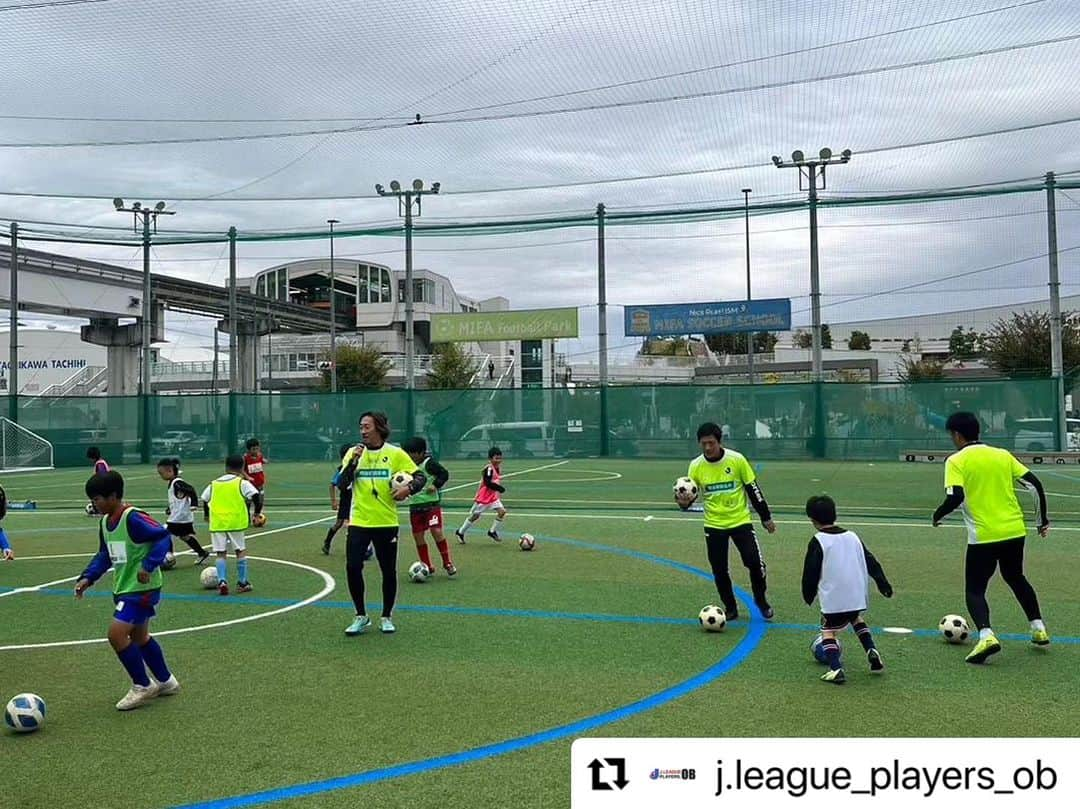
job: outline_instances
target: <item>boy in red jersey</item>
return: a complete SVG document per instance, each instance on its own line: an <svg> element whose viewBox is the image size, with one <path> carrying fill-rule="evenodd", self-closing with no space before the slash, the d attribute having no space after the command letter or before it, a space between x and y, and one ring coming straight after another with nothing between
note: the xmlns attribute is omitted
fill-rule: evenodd
<svg viewBox="0 0 1080 809"><path fill-rule="evenodd" d="M507 513L500 497L506 490L500 483L501 475L502 451L497 447L492 447L488 452L489 464L484 469L481 482L474 499L473 507L466 521L455 533L460 543L465 544L465 534L469 529L485 512L493 510L497 513L491 530L486 533L494 541L501 542L500 532Z"/></svg>
<svg viewBox="0 0 1080 809"><path fill-rule="evenodd" d="M246 443L247 452L244 456L244 475L258 490L261 495L265 488L265 475L264 466L267 461L261 451L260 441L256 438L249 438Z"/></svg>

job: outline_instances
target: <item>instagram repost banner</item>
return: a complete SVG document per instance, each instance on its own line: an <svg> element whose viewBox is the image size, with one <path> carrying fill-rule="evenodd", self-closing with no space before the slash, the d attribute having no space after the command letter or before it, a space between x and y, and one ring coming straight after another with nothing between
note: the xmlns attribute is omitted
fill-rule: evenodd
<svg viewBox="0 0 1080 809"><path fill-rule="evenodd" d="M975 739L804 738L800 739L673 739L588 738L575 740L572 747L571 809L652 809L659 806L677 806L683 809L726 806L765 809L826 805L833 809L861 807L880 809L977 805L985 809L1034 806L1047 809L1080 807L1080 739L1041 738Z"/></svg>

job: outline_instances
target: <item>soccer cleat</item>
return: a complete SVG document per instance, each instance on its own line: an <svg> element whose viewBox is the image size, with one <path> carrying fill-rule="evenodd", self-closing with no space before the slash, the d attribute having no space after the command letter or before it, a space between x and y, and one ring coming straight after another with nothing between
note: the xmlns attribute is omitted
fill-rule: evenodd
<svg viewBox="0 0 1080 809"><path fill-rule="evenodd" d="M875 674L879 674L883 673L885 667L880 654L876 648L874 648L867 651L867 657L869 664L871 673Z"/></svg>
<svg viewBox="0 0 1080 809"><path fill-rule="evenodd" d="M444 568L448 577L453 577L457 575L458 571L455 565L451 562L444 566Z"/></svg>
<svg viewBox="0 0 1080 809"><path fill-rule="evenodd" d="M357 615L351 624L346 628L345 633L348 636L356 636L361 634L371 625L371 621L369 617L365 615Z"/></svg>
<svg viewBox="0 0 1080 809"><path fill-rule="evenodd" d="M1040 630L1032 630L1031 643L1037 646L1048 646L1051 641L1049 634L1045 629Z"/></svg>
<svg viewBox="0 0 1080 809"><path fill-rule="evenodd" d="M198 567L202 565L209 560L211 555L209 553L205 553L197 558L195 561L194 566Z"/></svg>
<svg viewBox="0 0 1080 809"><path fill-rule="evenodd" d="M502 542L501 538L497 532L491 530L487 532L487 536L496 542Z"/></svg>
<svg viewBox="0 0 1080 809"><path fill-rule="evenodd" d="M380 620L380 629L382 633L389 634L393 633L397 630L389 617L383 616Z"/></svg>
<svg viewBox="0 0 1080 809"><path fill-rule="evenodd" d="M124 711L128 711L136 708L158 695L159 691L158 684L151 682L150 686L133 685L127 693L116 705L117 710Z"/></svg>
<svg viewBox="0 0 1080 809"><path fill-rule="evenodd" d="M460 529L454 531L456 537L458 538L459 543L463 545L466 544L466 541L464 533L462 533Z"/></svg>
<svg viewBox="0 0 1080 809"><path fill-rule="evenodd" d="M321 548L322 555L330 555L331 545L329 541L324 541Z"/></svg>
<svg viewBox="0 0 1080 809"><path fill-rule="evenodd" d="M845 672L841 667L840 669L830 670L823 674L820 678L823 681L839 685L846 682Z"/></svg>
<svg viewBox="0 0 1080 809"><path fill-rule="evenodd" d="M737 608L733 608L729 610L726 608L724 608L724 612L726 620L730 622L739 619L739 613Z"/></svg>
<svg viewBox="0 0 1080 809"><path fill-rule="evenodd" d="M218 590L220 596L229 596L229 589L228 585L226 581L223 580L219 582Z"/></svg>
<svg viewBox="0 0 1080 809"><path fill-rule="evenodd" d="M986 638L978 641L972 652L968 654L965 661L974 664L982 664L991 656L1001 651L1001 646L998 640L995 636L991 635Z"/></svg>
<svg viewBox="0 0 1080 809"><path fill-rule="evenodd" d="M167 681L158 683L158 696L169 696L177 694L181 692L181 685L177 679L173 674Z"/></svg>
<svg viewBox="0 0 1080 809"><path fill-rule="evenodd" d="M763 606L757 606L764 620L768 621L772 621L774 617L774 611L772 607L767 604Z"/></svg>
<svg viewBox="0 0 1080 809"><path fill-rule="evenodd" d="M237 582L237 593L247 593L253 591L253 587L250 582Z"/></svg>

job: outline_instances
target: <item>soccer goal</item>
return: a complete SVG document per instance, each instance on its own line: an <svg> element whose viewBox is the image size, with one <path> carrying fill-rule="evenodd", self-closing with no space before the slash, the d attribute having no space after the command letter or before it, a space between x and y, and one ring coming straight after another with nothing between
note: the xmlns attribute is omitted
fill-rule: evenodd
<svg viewBox="0 0 1080 809"><path fill-rule="evenodd" d="M4 417L0 417L0 472L8 473L52 469L54 465L53 445L48 440Z"/></svg>

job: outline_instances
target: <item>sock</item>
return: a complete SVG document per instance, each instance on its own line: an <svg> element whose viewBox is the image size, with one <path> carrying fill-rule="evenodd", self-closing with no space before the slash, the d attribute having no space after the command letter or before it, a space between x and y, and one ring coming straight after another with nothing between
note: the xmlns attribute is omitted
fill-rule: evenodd
<svg viewBox="0 0 1080 809"><path fill-rule="evenodd" d="M864 649L868 652L876 647L875 646L871 631L867 624L861 620L851 625Z"/></svg>
<svg viewBox="0 0 1080 809"><path fill-rule="evenodd" d="M444 567L450 566L452 563L449 547L446 539L436 542L437 548L442 560Z"/></svg>
<svg viewBox="0 0 1080 809"><path fill-rule="evenodd" d="M1030 622L1031 629L1034 631L1045 631L1045 626L1044 622L1040 619L1035 619Z"/></svg>
<svg viewBox="0 0 1080 809"><path fill-rule="evenodd" d="M824 639L821 645L823 653L831 670L837 670L841 668L840 648L838 642L834 639Z"/></svg>
<svg viewBox="0 0 1080 809"><path fill-rule="evenodd" d="M427 566L428 570L435 570L431 562L429 549L426 543L417 547L418 553L421 561Z"/></svg>
<svg viewBox="0 0 1080 809"><path fill-rule="evenodd" d="M170 679L171 673L166 664L162 650L156 639L152 638L141 647L140 651L143 659L153 675L158 682L163 683Z"/></svg>
<svg viewBox="0 0 1080 809"><path fill-rule="evenodd" d="M223 558L218 558L216 562L216 568L220 582L227 582L227 571L226 560Z"/></svg>
<svg viewBox="0 0 1080 809"><path fill-rule="evenodd" d="M150 681L145 669L143 658L139 648L136 644L131 643L123 651L117 652L117 656L128 673L135 685L144 686L150 686Z"/></svg>
<svg viewBox="0 0 1080 809"><path fill-rule="evenodd" d="M458 533L462 535L466 534L473 523L467 518L459 530Z"/></svg>
<svg viewBox="0 0 1080 809"><path fill-rule="evenodd" d="M248 583L248 578L247 574L248 566L248 561L246 557L237 559L237 574L239 583Z"/></svg>
<svg viewBox="0 0 1080 809"><path fill-rule="evenodd" d="M329 546L331 543L336 531L332 526L328 531L324 541L324 545Z"/></svg>
<svg viewBox="0 0 1080 809"><path fill-rule="evenodd" d="M987 627L979 630L979 641L984 640L991 637L995 637L992 628Z"/></svg>
<svg viewBox="0 0 1080 809"><path fill-rule="evenodd" d="M207 553L203 548L195 536L188 536L183 538L188 547L197 554L200 558L205 557Z"/></svg>
<svg viewBox="0 0 1080 809"><path fill-rule="evenodd" d="M498 535L503 525L503 521L497 519L493 524L492 531Z"/></svg>

